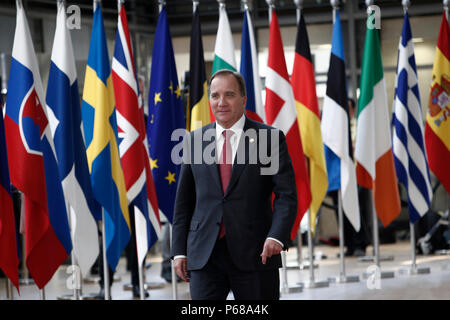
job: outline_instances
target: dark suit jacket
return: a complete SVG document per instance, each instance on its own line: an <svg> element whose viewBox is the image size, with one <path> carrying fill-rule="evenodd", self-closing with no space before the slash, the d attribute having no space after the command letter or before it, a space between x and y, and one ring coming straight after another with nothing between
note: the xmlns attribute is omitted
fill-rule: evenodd
<svg viewBox="0 0 450 320"><path fill-rule="evenodd" d="M281 256L276 255L268 259L266 265L262 264L260 255L267 237L273 237L286 245L296 216L297 208L297 194L294 173L284 134L279 130L261 123L246 119L234 162L228 187L224 195L222 189L218 164L196 163L192 161L183 163L180 174L175 204L172 239L172 255L187 255L187 270L199 270L207 263L219 234L220 225L223 217L226 233L225 237L231 257L236 266L243 271L251 271L277 268L281 266ZM279 171L274 175L261 175L261 168L271 166L257 157L260 151L270 155L271 150L279 155ZM195 147L193 140L194 135L205 133L207 129L212 129L214 133L211 141L203 141L201 145L203 151L210 145L214 146L213 155L215 154L215 123L212 123L187 135L188 149L193 155ZM268 140L255 135L245 135L249 133L268 132ZM245 150L245 163L238 164L239 153ZM279 143L279 149L271 142L272 134ZM274 195L272 208L272 192ZM258 150L265 147L266 150ZM267 140L267 144L262 141Z"/></svg>

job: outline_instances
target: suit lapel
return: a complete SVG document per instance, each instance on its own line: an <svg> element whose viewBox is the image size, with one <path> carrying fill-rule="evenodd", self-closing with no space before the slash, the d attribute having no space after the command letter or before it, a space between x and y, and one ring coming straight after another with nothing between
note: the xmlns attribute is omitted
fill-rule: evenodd
<svg viewBox="0 0 450 320"><path fill-rule="evenodd" d="M216 183L220 190L222 190L222 186L220 177L220 173L219 168L216 161L215 161L211 164L206 166L213 179ZM202 152L204 151L206 147L212 143L214 144L214 148L211 155L215 160L216 158L216 141L215 143L216 137L215 131L216 127L215 122L211 125L213 126L208 126L207 129L211 129L211 127L214 131L211 141L202 141Z"/></svg>

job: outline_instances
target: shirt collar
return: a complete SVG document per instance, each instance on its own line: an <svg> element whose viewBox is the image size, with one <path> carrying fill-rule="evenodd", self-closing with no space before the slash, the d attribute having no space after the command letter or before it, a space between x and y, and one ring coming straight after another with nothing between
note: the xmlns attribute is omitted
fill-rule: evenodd
<svg viewBox="0 0 450 320"><path fill-rule="evenodd" d="M245 122L245 112L244 112L240 119L231 127L227 130L232 130L236 135L240 135L243 130ZM216 120L216 137L220 137L222 136L222 132L228 129L223 128Z"/></svg>

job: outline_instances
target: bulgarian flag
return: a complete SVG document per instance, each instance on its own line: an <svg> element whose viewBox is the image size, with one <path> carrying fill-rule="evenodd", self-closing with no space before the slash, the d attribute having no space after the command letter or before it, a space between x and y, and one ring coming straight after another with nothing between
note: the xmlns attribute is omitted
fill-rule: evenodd
<svg viewBox="0 0 450 320"><path fill-rule="evenodd" d="M389 225L399 214L401 209L396 176L392 151L390 121L388 110L385 82L383 71L378 30L374 28L367 28L366 34L361 73L360 94L357 113L357 132L355 154L357 162L357 181L359 185L373 190L374 203L377 215L385 227Z"/></svg>
<svg viewBox="0 0 450 320"><path fill-rule="evenodd" d="M217 33L214 53L214 57L212 69L212 75L217 71L223 69L228 69L233 71L237 71L237 65L235 60L234 47L231 30L224 3L220 3L219 10L219 20ZM211 108L209 108L210 112L211 122L215 121L215 118L212 112Z"/></svg>
<svg viewBox="0 0 450 320"><path fill-rule="evenodd" d="M450 91L450 49L449 40L450 34L448 22L445 13L443 13L437 45L436 52L432 74L432 81L428 106L429 108L426 116L425 137L426 152L428 157L429 167L446 190L450 193L450 107L449 99Z"/></svg>
<svg viewBox="0 0 450 320"><path fill-rule="evenodd" d="M221 69L229 69L235 71L237 70L237 66L235 58L234 47L231 30L225 7L225 4L220 4L219 11L219 20L217 33L214 54L214 59L212 69L212 74Z"/></svg>
<svg viewBox="0 0 450 320"><path fill-rule="evenodd" d="M304 154L309 160L309 169L312 200L310 208L311 212L310 226L313 233L315 230L316 215L327 192L328 186L328 182L327 171L321 132L321 125L314 72L314 68L312 62L308 37L303 15L301 15L298 28L294 62L291 80L295 101L296 108L298 116L297 119L300 130Z"/></svg>

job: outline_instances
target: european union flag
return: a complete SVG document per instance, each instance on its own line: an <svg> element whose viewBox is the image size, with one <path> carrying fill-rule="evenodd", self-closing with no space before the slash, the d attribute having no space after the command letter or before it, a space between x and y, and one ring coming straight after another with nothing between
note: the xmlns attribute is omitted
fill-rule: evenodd
<svg viewBox="0 0 450 320"><path fill-rule="evenodd" d="M171 141L171 135L174 129L185 128L184 114L181 96L181 91L179 86L170 32L165 7L160 12L155 34L152 61L150 84L148 100L149 110L147 132L149 143L151 166L158 199L159 208L171 223L173 219L173 211L180 166L173 163L171 157L171 150L179 142L175 141Z"/></svg>
<svg viewBox="0 0 450 320"><path fill-rule="evenodd" d="M119 156L118 141L118 133L113 86L105 33L100 6L95 10L87 67L86 71L82 107L82 115L87 151L87 157L93 191L96 199L104 208L106 251L108 263L112 270L115 270L122 251L128 243L130 236L130 226L127 197L124 177Z"/></svg>

